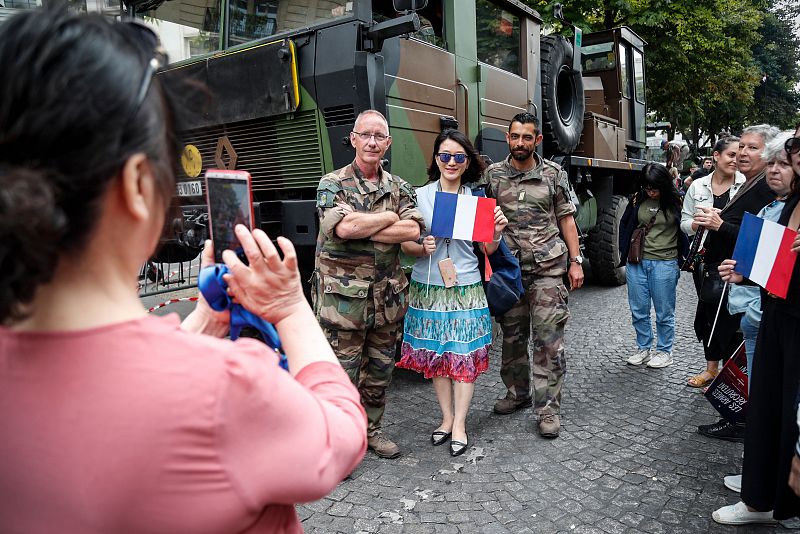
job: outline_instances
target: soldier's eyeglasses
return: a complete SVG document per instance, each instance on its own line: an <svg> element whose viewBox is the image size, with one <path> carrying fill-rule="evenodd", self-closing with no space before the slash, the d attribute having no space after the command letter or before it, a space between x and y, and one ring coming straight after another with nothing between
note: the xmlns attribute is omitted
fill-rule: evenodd
<svg viewBox="0 0 800 534"><path fill-rule="evenodd" d="M376 142L383 142L390 138L391 136L380 133L358 132L353 131L352 133L356 135L363 141L367 141L371 138L374 138Z"/></svg>
<svg viewBox="0 0 800 534"><path fill-rule="evenodd" d="M466 154L460 153L452 154L443 152L437 154L437 156L441 162L446 164L450 162L451 158L453 158L457 164L463 164L468 158Z"/></svg>
<svg viewBox="0 0 800 534"><path fill-rule="evenodd" d="M800 137L793 137L788 139L785 143L784 148L787 154L794 154L800 152Z"/></svg>

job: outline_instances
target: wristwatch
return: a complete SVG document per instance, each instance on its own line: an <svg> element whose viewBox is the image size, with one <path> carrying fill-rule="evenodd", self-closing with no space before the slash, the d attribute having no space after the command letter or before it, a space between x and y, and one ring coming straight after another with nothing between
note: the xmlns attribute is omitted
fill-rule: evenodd
<svg viewBox="0 0 800 534"><path fill-rule="evenodd" d="M576 263L581 266L584 260L584 259L582 256L578 255L578 256L569 259L570 263Z"/></svg>

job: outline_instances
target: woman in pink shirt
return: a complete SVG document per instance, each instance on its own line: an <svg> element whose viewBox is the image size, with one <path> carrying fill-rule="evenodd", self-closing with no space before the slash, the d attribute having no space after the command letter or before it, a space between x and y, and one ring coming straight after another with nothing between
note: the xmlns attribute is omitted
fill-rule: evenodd
<svg viewBox="0 0 800 534"><path fill-rule="evenodd" d="M181 325L176 317L148 317L135 291L138 270L155 250L175 184L172 164L179 157L174 132L176 119L169 88L156 76L157 38L133 24L112 24L99 16L77 16L62 11L24 12L0 26L0 325L0 532L147 533L302 532L293 504L323 498L359 463L366 449L366 419L356 391L339 365L302 294L294 248L287 239L278 238L283 260L264 232L235 228L249 261L249 268L226 250L231 295L246 308L276 325L288 359L290 373L279 368L277 357L258 341L224 341L230 317L212 311L203 300ZM201 257L207 266L214 259L208 242Z"/></svg>

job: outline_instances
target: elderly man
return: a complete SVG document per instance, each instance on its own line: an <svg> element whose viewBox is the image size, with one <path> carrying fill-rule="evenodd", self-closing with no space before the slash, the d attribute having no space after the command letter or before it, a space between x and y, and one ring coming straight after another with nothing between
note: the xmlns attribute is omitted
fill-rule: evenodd
<svg viewBox="0 0 800 534"><path fill-rule="evenodd" d="M506 160L489 166L482 179L488 197L497 198L497 203L509 220L506 230L507 245L520 261L526 294L510 311L498 319L504 334L500 375L507 389L506 396L497 401L493 410L499 414L508 414L535 403L534 410L538 417L537 428L542 437L553 438L559 436L561 391L566 370L564 346L564 328L569 317L568 292L561 278L568 271L571 289L580 288L584 281L577 229L573 216L575 208L568 196L568 177L558 165L537 155L535 149L542 140L536 117L528 113L521 113L513 117L506 138L511 153ZM528 351L532 324L534 346L533 363L533 392L531 392L530 365Z"/></svg>
<svg viewBox="0 0 800 534"><path fill-rule="evenodd" d="M399 242L418 240L425 221L417 209L414 190L408 183L382 169L381 160L391 143L387 121L379 111L366 110L357 117L350 139L356 153L354 162L321 178L318 188L317 201L320 223L316 254L315 282L312 292L316 314L341 364L359 390L368 418L368 446L381 458L395 458L400 455L400 448L382 432L381 425L385 407L385 394L392 375L396 345L402 332L402 320L407 308L407 280L398 261Z"/></svg>
<svg viewBox="0 0 800 534"><path fill-rule="evenodd" d="M693 220L700 226L710 230L706 239L704 261L711 266L731 257L745 211L755 214L776 198L765 180L767 163L763 156L765 146L779 134L779 130L772 126L763 124L745 128L740 138L737 159L738 169L747 179L734 196L720 212L712 209L704 209L696 214ZM720 358L728 358L732 351L730 347L736 347L743 340L737 332L741 322L741 314L730 315L724 303L718 316L714 333L716 346L725 346L727 354L716 354ZM741 442L744 438L744 431L742 427L730 424L723 418L716 423L698 426L698 432L703 435L729 441ZM712 313L701 314L698 307L698 315L695 322L696 331L706 347L708 347L708 332L716 314ZM719 341L727 338L732 340L727 343Z"/></svg>

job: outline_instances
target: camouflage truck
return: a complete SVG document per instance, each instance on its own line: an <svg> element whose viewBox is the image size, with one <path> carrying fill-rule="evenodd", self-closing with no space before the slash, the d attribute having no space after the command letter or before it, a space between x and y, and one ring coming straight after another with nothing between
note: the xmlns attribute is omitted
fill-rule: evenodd
<svg viewBox="0 0 800 534"><path fill-rule="evenodd" d="M542 19L536 11L516 0L171 0L147 0L130 6L133 13L158 30L171 57L177 60L161 76L188 76L208 88L206 106L192 116L181 135L184 145L174 215L169 218L157 261L185 261L196 256L207 233L202 174L208 168L237 168L251 172L257 220L269 236L285 235L297 245L303 271L312 269L316 234L315 189L321 175L350 163L355 155L347 137L359 112L372 107L387 115L393 140L385 166L414 185L424 185L433 140L443 128L457 127L471 137L479 151L494 162L508 155L505 135L510 117L525 110L539 116L545 138L541 151L568 169L578 210L577 219L595 278L606 283L624 283L616 240L619 220L645 149L643 41L626 27L585 35L575 28L571 41L557 35L542 35Z"/></svg>

